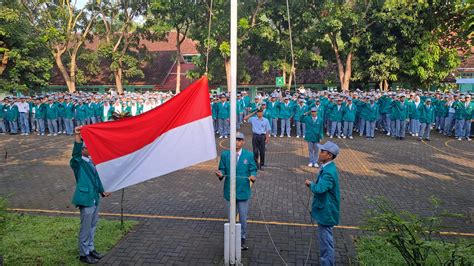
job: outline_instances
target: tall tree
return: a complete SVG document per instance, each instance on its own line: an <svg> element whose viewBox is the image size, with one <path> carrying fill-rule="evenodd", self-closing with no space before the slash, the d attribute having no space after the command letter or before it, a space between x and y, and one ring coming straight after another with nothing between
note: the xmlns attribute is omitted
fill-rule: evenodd
<svg viewBox="0 0 474 266"><path fill-rule="evenodd" d="M145 0L130 1L128 0L102 0L98 5L99 12L97 25L94 30L96 41L100 43L99 52L100 57L109 61L111 70L112 70L116 88L119 93L123 93L123 82L125 78L141 77L145 76L139 66L140 62L138 58L140 39L144 29L137 21L145 16L147 12L149 1Z"/></svg>
<svg viewBox="0 0 474 266"><path fill-rule="evenodd" d="M178 1L156 0L152 0L150 8L153 18L150 22L154 26L152 28L169 31L173 30L176 34L176 58L175 62L176 66L176 93L180 93L181 77L181 69L182 57L181 46L187 37L190 29L193 25L196 18L199 14L199 1L192 0Z"/></svg>
<svg viewBox="0 0 474 266"><path fill-rule="evenodd" d="M61 74L70 92L74 92L76 88L77 57L80 49L90 34L97 15L97 10L92 2L80 9L76 8L76 1L64 0L53 1L41 0L21 0L26 11L25 13L34 27L38 34L45 42L48 49L53 56L57 67ZM69 64L66 67L66 59Z"/></svg>
<svg viewBox="0 0 474 266"><path fill-rule="evenodd" d="M35 33L29 22L23 14L22 5L17 1L5 1L0 3L0 55L1 59L0 70L0 89L7 91L20 91L28 93L30 90L42 88L47 86L50 76L50 71L53 66L51 55L45 51L45 43Z"/></svg>

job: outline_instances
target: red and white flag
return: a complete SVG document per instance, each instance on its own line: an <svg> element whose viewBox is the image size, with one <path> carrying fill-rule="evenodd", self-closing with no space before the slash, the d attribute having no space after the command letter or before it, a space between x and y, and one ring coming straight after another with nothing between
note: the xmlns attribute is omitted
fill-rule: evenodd
<svg viewBox="0 0 474 266"><path fill-rule="evenodd" d="M87 146L92 159L95 164L105 190L111 192L199 163L216 158L216 148L208 88L208 81L206 77L202 77L180 93L162 105L141 115L120 120L86 126L81 130L81 134Z"/></svg>

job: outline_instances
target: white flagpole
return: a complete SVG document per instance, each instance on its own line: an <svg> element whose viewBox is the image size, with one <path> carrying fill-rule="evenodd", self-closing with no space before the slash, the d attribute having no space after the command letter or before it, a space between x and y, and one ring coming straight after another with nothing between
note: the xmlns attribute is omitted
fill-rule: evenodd
<svg viewBox="0 0 474 266"><path fill-rule="evenodd" d="M236 235L236 162L236 101L237 79L237 5L238 7L237 0L231 0L231 25L230 48L231 52L230 57L230 69L231 67L230 76L231 81L230 84L231 88L230 93L230 154L230 219L230 246L230 264L233 265L240 263L240 258L236 258L236 248L241 248L236 246L236 237L241 237Z"/></svg>

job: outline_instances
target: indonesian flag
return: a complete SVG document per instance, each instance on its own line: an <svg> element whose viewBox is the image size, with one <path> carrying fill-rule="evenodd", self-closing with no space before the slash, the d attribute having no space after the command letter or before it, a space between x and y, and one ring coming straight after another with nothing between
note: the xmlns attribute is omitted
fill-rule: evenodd
<svg viewBox="0 0 474 266"><path fill-rule="evenodd" d="M105 190L111 192L199 163L216 158L216 149L208 88L208 81L206 77L202 77L180 93L162 105L141 115L120 120L86 126L81 131L82 136L97 170Z"/></svg>

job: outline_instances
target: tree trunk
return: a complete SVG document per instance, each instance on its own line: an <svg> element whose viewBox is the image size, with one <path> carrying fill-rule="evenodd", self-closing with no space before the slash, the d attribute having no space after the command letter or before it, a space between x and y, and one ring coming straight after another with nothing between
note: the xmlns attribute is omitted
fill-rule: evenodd
<svg viewBox="0 0 474 266"><path fill-rule="evenodd" d="M388 81L386 80L384 80L383 83L383 89L384 91L388 91L389 85Z"/></svg>
<svg viewBox="0 0 474 266"><path fill-rule="evenodd" d="M293 81L293 67L290 71L288 80L287 89L288 90L292 91L291 90L291 86Z"/></svg>
<svg viewBox="0 0 474 266"><path fill-rule="evenodd" d="M2 61L0 65L0 75L2 75L7 66L9 60L8 51L5 51L3 55Z"/></svg>
<svg viewBox="0 0 474 266"><path fill-rule="evenodd" d="M77 49L76 49L72 52L71 56L70 71L69 70L70 78L70 84L68 87L68 88L70 92L75 92L76 90L76 86L75 88L76 82L76 77L77 59Z"/></svg>
<svg viewBox="0 0 474 266"><path fill-rule="evenodd" d="M382 90L383 90L383 81L381 81L383 80L379 81L379 89Z"/></svg>
<svg viewBox="0 0 474 266"><path fill-rule="evenodd" d="M178 30L177 35L177 46L176 44L177 48L176 71L176 94L180 92L181 78L181 60L180 62L181 56L181 50L180 35Z"/></svg>
<svg viewBox="0 0 474 266"><path fill-rule="evenodd" d="M230 94L231 91L231 80L230 73L231 75L230 70L230 58L225 58L224 61L226 73L227 85L227 89Z"/></svg>
<svg viewBox="0 0 474 266"><path fill-rule="evenodd" d="M115 83L118 95L123 93L122 74L122 68L120 67L118 67L118 69L114 71L114 75Z"/></svg>
<svg viewBox="0 0 474 266"><path fill-rule="evenodd" d="M284 64L283 66L283 74L282 72L283 76L282 74L283 78L283 83L286 84L286 68Z"/></svg>
<svg viewBox="0 0 474 266"><path fill-rule="evenodd" d="M345 92L349 91L350 80L351 76L352 64L352 50L347 56L345 69L344 73L343 82L341 85L341 88L343 92Z"/></svg>
<svg viewBox="0 0 474 266"><path fill-rule="evenodd" d="M61 74L62 74L63 78L66 83L69 92L75 92L75 85L71 80L69 74L66 69L61 59L61 57L62 53L57 53L53 52L53 56L55 60L57 66Z"/></svg>

